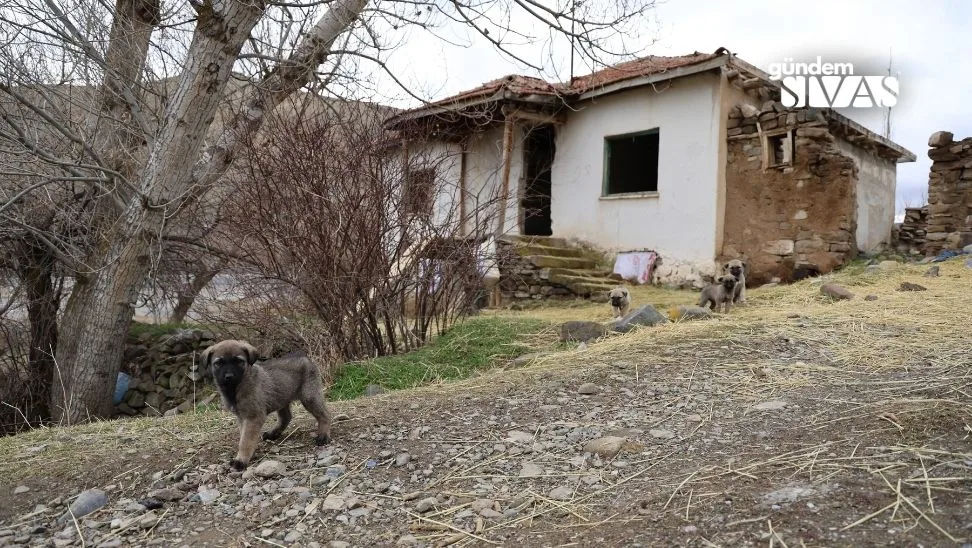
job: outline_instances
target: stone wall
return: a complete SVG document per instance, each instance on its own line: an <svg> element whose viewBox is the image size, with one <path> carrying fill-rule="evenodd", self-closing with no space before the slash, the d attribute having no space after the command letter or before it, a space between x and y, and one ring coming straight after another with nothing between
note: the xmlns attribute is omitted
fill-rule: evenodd
<svg viewBox="0 0 972 548"><path fill-rule="evenodd" d="M550 269L536 266L533 262L517 253L513 244L500 240L497 244L497 257L500 274L500 281L499 286L502 293L504 302L523 300L536 300L557 297L565 298L574 296L572 291L565 286L554 282L550 280Z"/></svg>
<svg viewBox="0 0 972 548"><path fill-rule="evenodd" d="M160 334L147 332L137 336L130 336L127 342L122 371L131 376L129 387L121 403L116 406L119 415L136 416L153 416L172 415L187 411L200 404L206 404L215 400L215 389L207 375L204 367L199 364L199 353L213 343L212 336L199 329L177 329L170 332Z"/></svg>
<svg viewBox="0 0 972 548"><path fill-rule="evenodd" d="M917 208L906 208L903 222L897 225L892 239L899 251L919 254L924 252L928 213L928 206Z"/></svg>
<svg viewBox="0 0 972 548"><path fill-rule="evenodd" d="M958 250L972 243L972 136L955 143L952 132L940 131L933 134L929 140L929 158L933 160L929 178L927 224L923 252L927 255L934 255L944 249Z"/></svg>
<svg viewBox="0 0 972 548"><path fill-rule="evenodd" d="M856 193L858 169L853 158L841 151L825 117L816 109L787 109L778 102L766 101L760 110L747 104L731 109L728 122L728 139L726 181L726 214L723 251L720 260L739 258L748 262L750 283L764 283L774 278L787 281L830 271L856 256ZM790 163L774 167L769 150L764 150L764 135L788 135L793 147Z"/></svg>

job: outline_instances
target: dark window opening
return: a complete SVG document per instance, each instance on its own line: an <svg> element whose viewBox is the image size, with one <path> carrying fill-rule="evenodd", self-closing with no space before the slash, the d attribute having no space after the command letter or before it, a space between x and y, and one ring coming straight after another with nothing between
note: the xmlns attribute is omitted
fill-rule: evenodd
<svg viewBox="0 0 972 548"><path fill-rule="evenodd" d="M650 131L637 134L605 138L606 168L604 193L607 195L646 192L657 192L658 188L659 131L655 129Z"/></svg>
<svg viewBox="0 0 972 548"><path fill-rule="evenodd" d="M789 133L768 136L766 145L768 149L768 159L769 167L783 166L792 165L792 141Z"/></svg>
<svg viewBox="0 0 972 548"><path fill-rule="evenodd" d="M403 208L406 214L413 215L431 215L434 199L435 170L431 168L408 170L405 180L403 202Z"/></svg>

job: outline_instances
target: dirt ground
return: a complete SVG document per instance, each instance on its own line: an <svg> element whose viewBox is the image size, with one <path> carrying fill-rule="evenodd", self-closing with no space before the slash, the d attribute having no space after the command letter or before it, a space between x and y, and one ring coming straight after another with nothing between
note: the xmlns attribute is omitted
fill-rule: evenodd
<svg viewBox="0 0 972 548"><path fill-rule="evenodd" d="M853 300L833 302L819 294L820 280L750 292L750 303L718 318L648 328L546 356L523 368L499 367L469 380L333 404L338 420L330 447L314 447L311 418L301 410L284 440L261 444L255 462L243 476L226 468L238 435L234 420L225 412L112 422L62 429L48 429L0 440L0 546L648 546L969 546L972 531L972 334L968 329L972 270L956 259L941 265L941 277L923 278L924 266L893 267L831 277L855 293ZM93 487L107 493L108 505L80 519L57 521L76 494ZM562 319L609 315L605 304L521 312ZM922 284L927 291L897 291L902 280ZM651 301L653 290L637 290L635 305Z"/></svg>

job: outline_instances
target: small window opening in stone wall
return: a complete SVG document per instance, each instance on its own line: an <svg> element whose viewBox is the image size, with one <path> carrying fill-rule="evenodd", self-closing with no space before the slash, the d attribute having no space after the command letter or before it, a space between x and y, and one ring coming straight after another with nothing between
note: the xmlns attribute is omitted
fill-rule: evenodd
<svg viewBox="0 0 972 548"><path fill-rule="evenodd" d="M792 132L788 131L782 133L770 134L764 135L764 167L769 168L789 166L793 165L793 147Z"/></svg>

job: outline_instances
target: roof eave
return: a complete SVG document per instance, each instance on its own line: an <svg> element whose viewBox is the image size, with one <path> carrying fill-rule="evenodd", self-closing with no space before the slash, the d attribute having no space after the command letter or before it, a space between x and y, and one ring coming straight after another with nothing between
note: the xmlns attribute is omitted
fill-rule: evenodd
<svg viewBox="0 0 972 548"><path fill-rule="evenodd" d="M642 76L636 76L589 90L576 96L576 100L586 100L629 89L692 75L712 70L724 66L729 60L729 55L723 55L712 59L691 65L680 66L673 69Z"/></svg>

